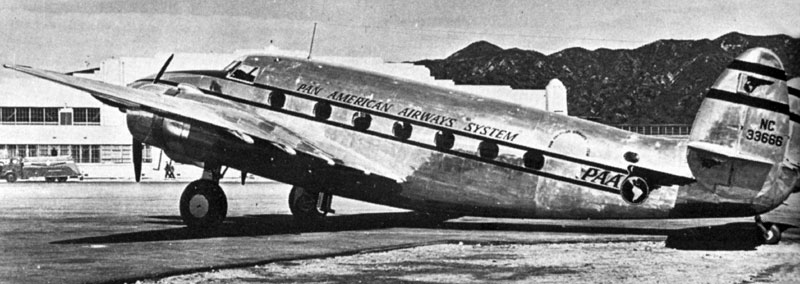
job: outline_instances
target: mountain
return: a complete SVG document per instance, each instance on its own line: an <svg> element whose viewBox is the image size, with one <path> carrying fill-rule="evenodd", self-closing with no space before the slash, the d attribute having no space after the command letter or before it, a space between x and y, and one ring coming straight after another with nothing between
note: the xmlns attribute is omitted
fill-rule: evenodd
<svg viewBox="0 0 800 284"><path fill-rule="evenodd" d="M473 43L444 59L418 61L413 64L426 66L436 79L452 79L458 84L509 85L513 88L530 89L543 89L552 77L560 79L568 89L568 107L571 115L590 118L608 124L691 123L703 97L718 76L735 56L752 47L765 47L775 52L782 59L789 78L800 76L800 40L785 35L753 36L733 32L712 40L659 40L634 49L598 49L593 51L581 48L570 48L548 55L531 50L505 49L484 41Z"/></svg>

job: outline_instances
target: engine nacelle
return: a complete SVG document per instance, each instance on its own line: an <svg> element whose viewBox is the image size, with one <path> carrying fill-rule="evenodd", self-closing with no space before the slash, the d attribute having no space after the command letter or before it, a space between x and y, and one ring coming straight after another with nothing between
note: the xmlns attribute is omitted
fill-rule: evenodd
<svg viewBox="0 0 800 284"><path fill-rule="evenodd" d="M214 131L210 131L202 127L179 121L167 118L145 111L130 110L127 113L127 122L128 128L134 138L147 144L163 149L168 156L177 162L197 164L202 161L209 160L214 153L214 147L227 140Z"/></svg>

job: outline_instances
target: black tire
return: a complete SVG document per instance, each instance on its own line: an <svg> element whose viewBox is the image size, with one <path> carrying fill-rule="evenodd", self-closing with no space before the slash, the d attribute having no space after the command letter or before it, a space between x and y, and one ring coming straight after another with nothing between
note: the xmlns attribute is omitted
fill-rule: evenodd
<svg viewBox="0 0 800 284"><path fill-rule="evenodd" d="M57 178L58 182L66 182L68 179L68 177L61 177Z"/></svg>
<svg viewBox="0 0 800 284"><path fill-rule="evenodd" d="M185 224L190 228L208 228L216 226L222 223L227 213L227 198L218 183L208 180L197 180L188 184L181 196L179 205L181 216Z"/></svg>
<svg viewBox="0 0 800 284"><path fill-rule="evenodd" d="M775 224L763 224L767 227L767 232L763 233L762 237L764 241L764 244L772 245L777 244L780 242L781 238L781 230L779 226Z"/></svg>
<svg viewBox="0 0 800 284"><path fill-rule="evenodd" d="M295 185L291 190L289 196L289 207L295 221L301 224L315 223L323 220L326 214L317 210L316 206L319 195L315 193L311 193L303 188Z"/></svg>
<svg viewBox="0 0 800 284"><path fill-rule="evenodd" d="M13 173L10 173L5 176L5 177L8 183L13 183L17 181L17 175Z"/></svg>
<svg viewBox="0 0 800 284"><path fill-rule="evenodd" d="M49 183L50 182L55 182L56 180L56 178L50 177L45 177L45 181Z"/></svg>

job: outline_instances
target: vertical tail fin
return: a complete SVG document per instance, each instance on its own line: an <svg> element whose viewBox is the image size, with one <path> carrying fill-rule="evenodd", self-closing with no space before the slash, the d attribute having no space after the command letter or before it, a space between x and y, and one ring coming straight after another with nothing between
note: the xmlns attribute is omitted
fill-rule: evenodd
<svg viewBox="0 0 800 284"><path fill-rule="evenodd" d="M722 73L707 94L695 119L688 146L688 160L691 171L703 186L722 196L739 199L752 199L764 189L774 185L767 183L767 177L781 171L774 166L784 160L787 146L790 142L790 124L786 77L781 61L773 52L762 48L755 48L747 51L735 59ZM781 188L780 195L787 189Z"/></svg>

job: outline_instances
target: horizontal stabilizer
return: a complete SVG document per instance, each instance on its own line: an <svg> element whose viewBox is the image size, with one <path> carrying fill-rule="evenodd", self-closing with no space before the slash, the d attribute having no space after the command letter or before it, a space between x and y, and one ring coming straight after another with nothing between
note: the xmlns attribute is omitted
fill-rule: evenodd
<svg viewBox="0 0 800 284"><path fill-rule="evenodd" d="M757 156L737 153L734 149L715 144L695 141L696 142L690 142L687 147L694 150L699 150L716 154L722 156L726 158L732 158L763 164L768 164L770 165L774 163L774 161L761 157Z"/></svg>

